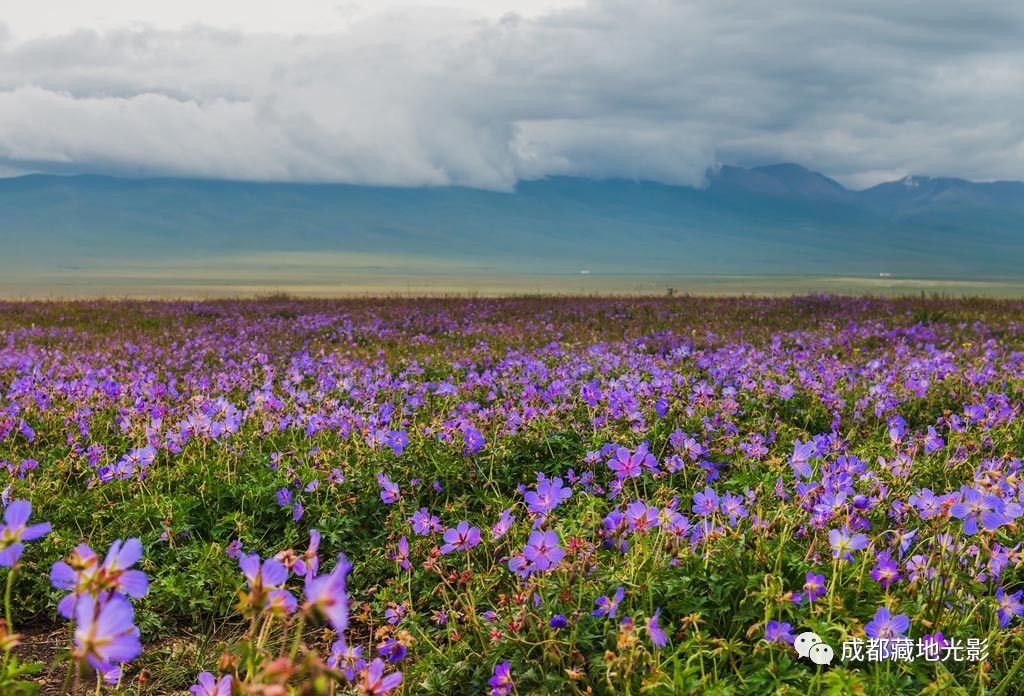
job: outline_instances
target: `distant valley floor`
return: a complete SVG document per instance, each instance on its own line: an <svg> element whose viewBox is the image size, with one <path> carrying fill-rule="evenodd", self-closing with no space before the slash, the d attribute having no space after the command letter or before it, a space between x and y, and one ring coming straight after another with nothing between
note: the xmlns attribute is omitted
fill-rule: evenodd
<svg viewBox="0 0 1024 696"><path fill-rule="evenodd" d="M780 296L812 293L898 295L926 293L955 296L1024 297L1024 280L915 278L891 276L734 275L571 273L543 273L450 269L401 271L389 268L305 266L294 264L245 266L228 264L220 267L212 263L194 267L167 265L148 268L88 269L72 268L42 271L9 270L0 274L0 299L189 298L220 298L284 293L305 297L344 297L366 295L399 295L412 296L469 295L492 296L531 294L582 295L595 294L644 295L759 295Z"/></svg>

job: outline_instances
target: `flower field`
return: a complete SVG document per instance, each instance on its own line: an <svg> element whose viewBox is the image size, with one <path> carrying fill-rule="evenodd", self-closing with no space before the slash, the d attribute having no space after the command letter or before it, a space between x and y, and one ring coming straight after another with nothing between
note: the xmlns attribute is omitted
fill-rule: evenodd
<svg viewBox="0 0 1024 696"><path fill-rule="evenodd" d="M297 300L281 296L253 301L0 303L0 466L6 473L0 554L5 620L0 636L0 693L287 694L298 693L939 694L1024 694L1024 559L1021 555L1024 433L1024 301L806 296L794 298L577 298ZM805 657L799 638L809 631L835 652L829 665Z"/></svg>

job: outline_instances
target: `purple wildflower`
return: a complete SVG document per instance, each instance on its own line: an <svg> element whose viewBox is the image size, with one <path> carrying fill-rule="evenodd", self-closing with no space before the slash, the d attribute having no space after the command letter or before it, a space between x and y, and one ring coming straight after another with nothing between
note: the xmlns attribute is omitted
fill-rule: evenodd
<svg viewBox="0 0 1024 696"><path fill-rule="evenodd" d="M790 623L772 620L767 622L765 626L765 640L768 642L784 642L790 644L794 643L795 637L792 633L792 627Z"/></svg>
<svg viewBox="0 0 1024 696"><path fill-rule="evenodd" d="M829 531L829 540L833 557L842 560L853 561L852 551L857 551L862 550L868 546L868 538L863 534L853 534L845 527L842 529L834 529Z"/></svg>
<svg viewBox="0 0 1024 696"><path fill-rule="evenodd" d="M477 453L483 449L486 443L484 436L479 430L473 428L468 428L463 433L466 454L473 454Z"/></svg>
<svg viewBox="0 0 1024 696"><path fill-rule="evenodd" d="M533 570L544 571L556 565L561 561L565 554L564 550L559 545L559 539L557 533L552 531L536 531L531 533L523 552L524 558L532 564Z"/></svg>
<svg viewBox="0 0 1024 696"><path fill-rule="evenodd" d="M693 499L692 512L700 516L707 516L712 514L718 509L720 498L713 488L707 487L704 491L694 494Z"/></svg>
<svg viewBox="0 0 1024 696"><path fill-rule="evenodd" d="M123 663L132 660L140 654L142 649L138 630L134 623L134 612L128 600L116 594L108 594L99 599L88 594L81 597L75 606L74 654L77 659L86 659L98 671L107 671L116 663Z"/></svg>
<svg viewBox="0 0 1024 696"><path fill-rule="evenodd" d="M242 542L236 539L231 541L228 546L226 550L226 554L229 558L234 559L238 559L242 552Z"/></svg>
<svg viewBox="0 0 1024 696"><path fill-rule="evenodd" d="M657 465L653 456L648 453L646 446L642 445L633 453L623 447L617 448L612 459L608 462L608 466L618 479L636 478L642 475L645 468Z"/></svg>
<svg viewBox="0 0 1024 696"><path fill-rule="evenodd" d="M662 629L659 624L660 608L656 610L654 615L648 619L646 627L648 635L653 645L658 648L664 648L668 643L668 637Z"/></svg>
<svg viewBox="0 0 1024 696"><path fill-rule="evenodd" d="M803 588L807 596L808 601L812 603L822 596L826 593L826 579L824 575L807 572L805 576L805 583Z"/></svg>
<svg viewBox="0 0 1024 696"><path fill-rule="evenodd" d="M928 426L924 441L924 448L925 454L931 454L943 448L945 445L943 438L939 435L933 426Z"/></svg>
<svg viewBox="0 0 1024 696"><path fill-rule="evenodd" d="M879 607L872 621L865 625L865 632L868 637L876 639L891 639L904 636L910 625L910 619L905 614L894 615L885 607Z"/></svg>
<svg viewBox="0 0 1024 696"><path fill-rule="evenodd" d="M414 513L408 521L412 526L413 533L422 536L427 536L442 529L439 518L431 514L427 508L424 507Z"/></svg>
<svg viewBox="0 0 1024 696"><path fill-rule="evenodd" d="M138 539L133 538L123 542L119 540L113 542L102 564L94 551L86 545L77 546L68 561L58 561L52 566L50 576L52 585L58 589L70 590L71 594L64 597L57 605L59 613L67 619L73 618L78 599L86 593L97 597L102 593L114 593L139 599L148 592L149 584L148 578L143 571L129 569L142 557L142 546Z"/></svg>
<svg viewBox="0 0 1024 696"><path fill-rule="evenodd" d="M552 510L571 496L571 488L562 486L562 478L555 477L550 479L543 479L537 485L535 492L527 492L524 497L528 507L532 512L543 515Z"/></svg>
<svg viewBox="0 0 1024 696"><path fill-rule="evenodd" d="M896 561L892 559L890 554L886 551L878 555L876 564L871 571L871 577L884 588L887 589L894 583L900 579L899 567Z"/></svg>
<svg viewBox="0 0 1024 696"><path fill-rule="evenodd" d="M201 672L197 678L197 684L192 686L189 691L192 696L231 696L232 676L228 674L221 677L219 681L210 672Z"/></svg>
<svg viewBox="0 0 1024 696"><path fill-rule="evenodd" d="M388 607L385 613L385 618L390 625L396 625L402 621L406 612L404 604L399 604Z"/></svg>
<svg viewBox="0 0 1024 696"><path fill-rule="evenodd" d="M511 676L510 661L507 660L496 665L493 672L493 676L489 680L489 684L492 688L489 696L509 696L514 688L514 682Z"/></svg>
<svg viewBox="0 0 1024 696"><path fill-rule="evenodd" d="M965 534L973 535L978 532L979 521L983 528L989 531L993 531L1009 521L1004 513L1005 505L1000 497L993 495L985 495L974 489L968 489L964 492L962 502L955 503L950 509L950 515L955 518L963 520L963 530Z"/></svg>
<svg viewBox="0 0 1024 696"><path fill-rule="evenodd" d="M397 546L397 551L392 556L392 560L398 563L402 569L408 571L410 568L410 564L408 560L409 554L409 546L407 538L403 535L399 540Z"/></svg>
<svg viewBox="0 0 1024 696"><path fill-rule="evenodd" d="M302 557L297 559L293 565L292 570L296 575L301 577L309 575L316 576L319 570L319 564L320 560L318 554L321 537L319 531L315 529L311 529L309 533L310 537L310 542Z"/></svg>
<svg viewBox="0 0 1024 696"><path fill-rule="evenodd" d="M381 500L386 504L392 504L398 501L400 497L400 489L398 485L390 480L384 473L377 473L377 482L381 489L380 494Z"/></svg>
<svg viewBox="0 0 1024 696"><path fill-rule="evenodd" d="M998 604L998 608L997 613L999 621L1000 627L1005 627L1009 625L1014 616L1019 616L1024 615L1024 602L1022 602L1022 596L1024 596L1024 591L1018 591L1011 594L1007 594L1002 587L996 589L995 597Z"/></svg>
<svg viewBox="0 0 1024 696"><path fill-rule="evenodd" d="M35 540L45 535L51 531L51 526L49 522L45 522L28 526L28 520L31 514L31 505L29 501L17 500L9 503L4 511L4 524L0 529L0 567L12 567L20 558L24 549L23 542Z"/></svg>
<svg viewBox="0 0 1024 696"><path fill-rule="evenodd" d="M313 577L307 574L304 595L306 601L304 607L311 615L328 623L339 635L343 634L348 624L348 601L346 587L346 578L351 566L344 554L340 554L334 569L330 574Z"/></svg>
<svg viewBox="0 0 1024 696"><path fill-rule="evenodd" d="M250 555L242 555L239 559L239 565L250 588L256 590L267 588L278 587L286 581L288 576L288 568L278 560L270 558L262 562L258 554L254 553Z"/></svg>
<svg viewBox="0 0 1024 696"><path fill-rule="evenodd" d="M326 662L329 668L341 669L346 679L350 682L354 681L357 673L365 669L367 665L366 661L362 659L362 646L348 646L342 638L332 645L331 653Z"/></svg>
<svg viewBox="0 0 1024 696"><path fill-rule="evenodd" d="M748 516L748 512L744 504L744 497L727 493L722 497L721 504L721 510L722 514L728 517L730 526L735 527L739 518L744 518Z"/></svg>
<svg viewBox="0 0 1024 696"><path fill-rule="evenodd" d="M660 526L660 508L649 506L643 501L639 500L630 504L625 510L624 517L632 531L637 532L643 532ZM607 517L604 523L607 529L609 522Z"/></svg>
<svg viewBox="0 0 1024 696"><path fill-rule="evenodd" d="M502 538L509 530L516 517L511 514L511 509L505 509L501 514L498 521L491 529L492 540L497 540Z"/></svg>
<svg viewBox="0 0 1024 696"><path fill-rule="evenodd" d="M475 527L471 527L467 521L462 521L454 528L449 529L443 534L443 539L446 543L441 546L441 554L449 554L455 551L467 551L473 548L480 543L481 539L480 531Z"/></svg>
<svg viewBox="0 0 1024 696"><path fill-rule="evenodd" d="M358 689L367 696L383 696L402 684L402 673L396 672L384 676L385 663L379 658L375 658L366 668L363 672L361 681Z"/></svg>
<svg viewBox="0 0 1024 696"><path fill-rule="evenodd" d="M395 663L404 659L407 654L407 649L402 643L390 637L378 646L378 653L390 663Z"/></svg>
<svg viewBox="0 0 1024 696"><path fill-rule="evenodd" d="M817 449L813 439L803 444L798 438L794 445L794 451L791 456L790 463L794 472L798 477L805 478L810 478L813 474L809 461L817 455Z"/></svg>
<svg viewBox="0 0 1024 696"><path fill-rule="evenodd" d="M597 607L591 614L596 617L606 616L610 619L614 618L617 612L619 605L624 597L625 587L619 586L611 599L606 596L602 596L597 599L595 603Z"/></svg>

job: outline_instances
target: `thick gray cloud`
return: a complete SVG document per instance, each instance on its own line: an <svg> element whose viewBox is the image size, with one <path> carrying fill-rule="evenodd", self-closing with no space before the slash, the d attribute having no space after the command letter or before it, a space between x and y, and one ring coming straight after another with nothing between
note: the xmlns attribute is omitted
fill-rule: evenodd
<svg viewBox="0 0 1024 696"><path fill-rule="evenodd" d="M751 164L796 160L856 186L913 173L983 179L1024 178L1024 4L1016 2L886 1L835 3L807 0L762 3L733 0L592 0L582 6L530 17L488 17L461 10L425 8L373 13L337 31L298 35L225 30L198 25L175 30L140 27L100 32L87 30L23 40L0 26L0 173L25 170L410 185L464 185L504 189L521 179L552 175L617 176L696 185L716 162Z"/></svg>

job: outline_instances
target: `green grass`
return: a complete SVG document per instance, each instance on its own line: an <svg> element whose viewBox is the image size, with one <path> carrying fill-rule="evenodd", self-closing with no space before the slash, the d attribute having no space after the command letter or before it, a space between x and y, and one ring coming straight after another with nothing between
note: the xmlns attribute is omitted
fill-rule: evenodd
<svg viewBox="0 0 1024 696"><path fill-rule="evenodd" d="M147 650L125 673L124 693L184 693L199 671L228 666L251 685L252 625L236 610L244 580L226 550L233 540L266 557L286 549L305 550L310 529L320 530L325 570L340 551L352 559L350 642L372 658L380 641L393 636L408 644L409 656L399 664L408 693L484 693L495 664L510 659L519 693L904 694L1014 693L1014 670L1022 658L1019 618L1002 630L995 621L994 589L1022 589L1021 558L1012 555L998 582L962 562L1020 543L1018 522L970 538L948 514L929 519L891 508L926 486L939 493L974 484L984 466L1015 482L1024 427L1019 417L953 431L940 424L992 393L1020 406L1023 304L983 299L806 297L787 299L661 297L305 300L274 295L257 301L0 303L0 418L15 413L33 427L33 440L14 432L0 439L0 459L15 468L27 458L40 464L23 478L11 476L13 496L32 500L35 519L50 520L54 531L27 547L14 587L15 627L31 634L61 626L48 568L82 542L102 552L115 538L141 538L151 591L134 606ZM859 635L881 605L911 617L914 639L927 632L990 639L991 653L984 670L971 663L846 664L819 670L784 645L762 640L771 619L814 630L834 646ZM794 441L830 431L868 467L850 485L873 502L864 509L846 507L821 525L811 524L789 463ZM631 535L626 553L605 546L604 517L636 499L697 518L691 502L706 487L752 498L737 525L716 512L717 531L697 543L677 539L663 527ZM590 471L602 493L580 486L544 522L568 552L558 569L520 580L506 562L523 548L532 530L519 486L533 487L538 474L565 477ZM706 443L721 477L708 482L705 467L689 460L681 471L628 479L616 500L605 494L613 476L603 460L588 463L587 454L609 444L635 449L643 441L663 464L679 429ZM907 557L922 554L942 580L902 580L887 590L869 577L876 553L893 548L891 531L918 531ZM192 437L176 452L164 438L215 397L248 411L238 432L222 438ZM483 530L484 542L467 553L439 555L440 538L415 536L406 520L424 506L449 527L464 519ZM83 448L103 445L98 467L147 442L147 432L159 432L161 446L145 477L101 483ZM898 412L914 436L939 423L947 446L935 453L914 450L909 475L881 463L897 455L885 421ZM826 533L857 519L866 521L873 548L847 563L832 560ZM591 616L595 600L621 586L632 626ZM827 576L831 590L815 604L791 602L809 570ZM404 453L367 443L377 419L409 435ZM277 622L261 644L270 654L288 653L295 622ZM898 403L879 416L872 390L888 371ZM478 427L488 443L479 453L465 453L458 419ZM636 399L636 416L616 416L608 397L619 386ZM383 471L403 489L398 503L383 505L376 475ZM488 531L506 508L519 518L506 537L492 541ZM739 447L755 433L770 438L767 455L751 459ZM325 656L332 638L317 627L303 636L312 653ZM654 647L645 624L657 611L671 642ZM345 425L310 431L300 419L345 414ZM297 522L275 494L288 487L306 508ZM390 557L402 535L409 540L411 569L404 572ZM791 400L765 390L767 381L798 386ZM599 382L605 398L588 406L579 389ZM383 612L400 603L408 610L401 624L389 626ZM926 373L933 379L922 397L905 383ZM715 386L707 403L692 396L700 382ZM838 460L834 453L814 462L815 477ZM458 397L436 393L441 381L460 385ZM548 626L554 613L571 618L561 631ZM928 374L927 362L942 359L951 369ZM281 400L277 407L253 397L261 389ZM108 377L121 387L114 397L100 387ZM653 410L659 396L667 403L663 418ZM791 499L775 495L779 478Z"/></svg>

